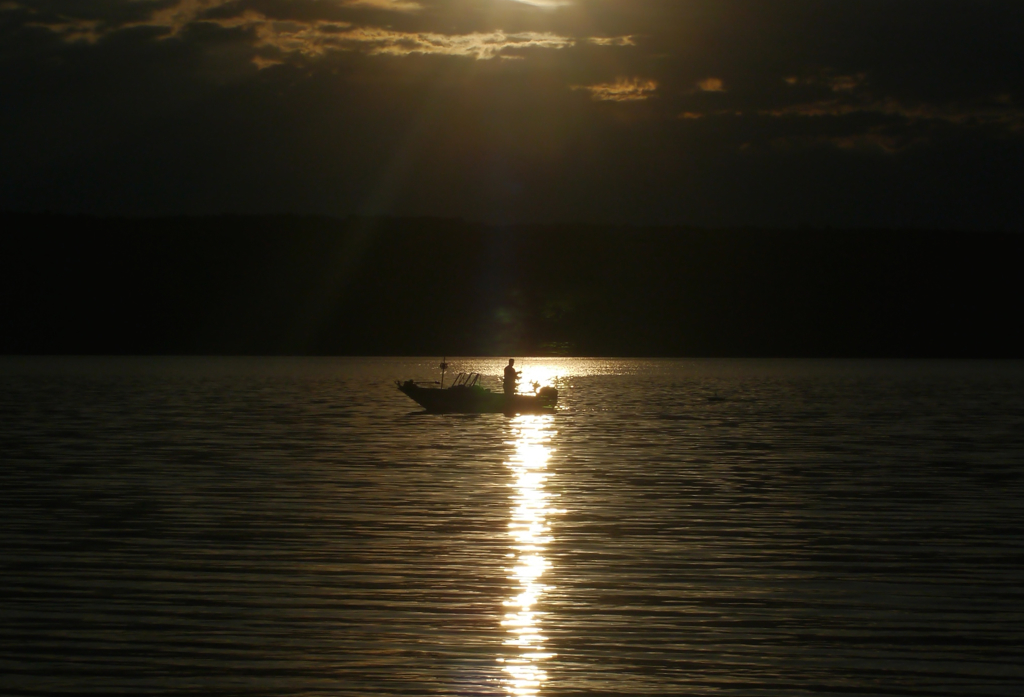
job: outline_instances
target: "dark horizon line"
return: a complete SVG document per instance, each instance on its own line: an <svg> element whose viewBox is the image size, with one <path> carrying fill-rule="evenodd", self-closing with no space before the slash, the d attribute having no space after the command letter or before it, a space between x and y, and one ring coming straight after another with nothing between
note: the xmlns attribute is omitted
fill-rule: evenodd
<svg viewBox="0 0 1024 697"><path fill-rule="evenodd" d="M683 223L638 223L579 221L490 222L470 219L456 215L418 215L305 213L290 211L257 213L253 212L110 214L100 213L12 210L0 210L0 218L25 218L76 219L92 221L129 222L225 220L255 219L316 220L339 223L358 221L390 223L429 222L502 229L555 227L574 228L595 228L605 230L684 230L698 232L745 232L784 233L816 232L887 233L937 233L983 235L1024 235L1024 228L991 228L977 229L958 227L912 226L852 226L810 223L787 226L748 224L712 226Z"/></svg>
<svg viewBox="0 0 1024 697"><path fill-rule="evenodd" d="M634 355L585 355L503 354L483 355L401 354L305 354L187 353L137 353L127 354L105 353L22 353L16 354L0 353L0 359L73 358L107 358L111 359L140 358L277 358L285 359L300 358L352 358L443 359L447 361L469 359L564 359L603 360L760 360L783 361L849 361L894 362L917 361L940 362L1024 362L1024 358L1015 356L895 355L836 355L832 356L812 355Z"/></svg>

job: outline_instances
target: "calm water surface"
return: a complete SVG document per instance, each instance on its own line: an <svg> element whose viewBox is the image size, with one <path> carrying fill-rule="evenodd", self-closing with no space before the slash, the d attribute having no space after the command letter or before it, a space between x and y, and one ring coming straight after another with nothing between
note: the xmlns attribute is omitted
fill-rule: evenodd
<svg viewBox="0 0 1024 697"><path fill-rule="evenodd" d="M428 416L394 388L394 378L436 379L435 359L6 359L0 359L0 693L328 695L791 695L796 694L1017 695L1024 679L1024 364L519 359L527 380L556 381L562 394L558 413L544 416ZM453 366L499 376L504 360L460 359Z"/></svg>

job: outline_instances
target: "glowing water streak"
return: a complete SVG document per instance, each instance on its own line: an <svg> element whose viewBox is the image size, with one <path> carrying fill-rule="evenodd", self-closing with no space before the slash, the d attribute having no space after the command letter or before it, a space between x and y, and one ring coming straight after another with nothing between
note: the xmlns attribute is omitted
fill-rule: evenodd
<svg viewBox="0 0 1024 697"><path fill-rule="evenodd" d="M550 588L540 580L550 566L543 554L550 540L548 518L557 511L550 506L551 494L544 489L549 476L547 465L552 449L548 446L553 432L551 428L553 417L549 415L519 416L513 422L515 452L506 464L513 473L515 494L510 497L513 503L508 531L514 551L507 556L515 559L515 566L510 569L510 579L518 582L518 592L502 603L509 609L502 622L509 636L503 644L516 652L513 658L499 658L507 677L502 681L507 693L519 697L537 696L548 675L539 664L554 655L544 650L546 638L541 632L541 620L544 613L535 609Z"/></svg>

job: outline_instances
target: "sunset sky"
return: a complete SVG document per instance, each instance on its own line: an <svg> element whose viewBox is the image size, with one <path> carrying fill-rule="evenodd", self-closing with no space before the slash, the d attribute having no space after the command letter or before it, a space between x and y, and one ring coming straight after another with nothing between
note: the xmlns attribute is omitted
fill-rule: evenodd
<svg viewBox="0 0 1024 697"><path fill-rule="evenodd" d="M1013 1L629 0L0 0L0 210L108 214L280 213L430 215L488 222L664 223L706 225L927 227L1020 230L1024 221L1024 3Z"/></svg>

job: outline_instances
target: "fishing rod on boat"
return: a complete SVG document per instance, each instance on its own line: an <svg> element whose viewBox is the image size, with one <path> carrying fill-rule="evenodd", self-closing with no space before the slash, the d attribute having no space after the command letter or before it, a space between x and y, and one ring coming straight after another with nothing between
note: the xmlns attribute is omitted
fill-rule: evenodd
<svg viewBox="0 0 1024 697"><path fill-rule="evenodd" d="M443 389L445 372L447 368L446 356L444 356L442 361L439 366L441 370L441 384L440 382L441 389Z"/></svg>

